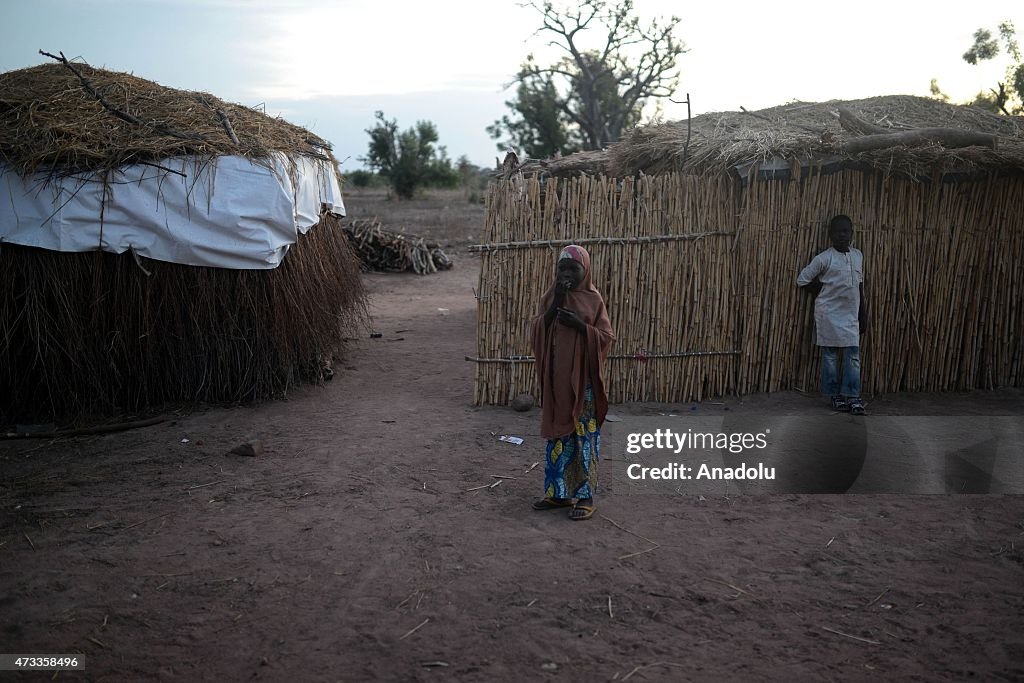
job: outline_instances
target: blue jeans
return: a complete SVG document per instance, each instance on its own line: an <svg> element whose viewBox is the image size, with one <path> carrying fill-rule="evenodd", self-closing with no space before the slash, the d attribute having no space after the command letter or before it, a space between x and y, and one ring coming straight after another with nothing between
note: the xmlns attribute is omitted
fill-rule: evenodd
<svg viewBox="0 0 1024 683"><path fill-rule="evenodd" d="M860 373L861 363L859 346L851 346L849 347L822 347L821 390L823 394L830 396L841 395L847 397L860 397L861 381ZM842 376L840 382L838 354L841 349L843 353Z"/></svg>

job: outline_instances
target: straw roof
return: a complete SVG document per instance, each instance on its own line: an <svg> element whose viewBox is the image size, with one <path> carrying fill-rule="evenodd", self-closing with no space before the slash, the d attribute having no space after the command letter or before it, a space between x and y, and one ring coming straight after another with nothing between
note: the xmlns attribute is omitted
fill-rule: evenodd
<svg viewBox="0 0 1024 683"><path fill-rule="evenodd" d="M980 170L1024 170L1024 117L999 116L972 106L955 105L928 98L909 96L884 96L858 100L815 103L795 102L758 111L707 113L687 120L637 127L603 152L591 152L584 169L574 155L542 163L543 169L554 175L573 175L581 172L624 177L642 172L648 175L676 171L709 174L721 173L751 162L777 160L810 164L847 161L883 170L918 175L934 172L966 172ZM864 139L866 135L936 128L981 133L996 137L994 148L979 145L955 146L933 139L898 142L894 145L868 151L851 151L850 141ZM864 125L860 128L840 124L840 109L845 109ZM536 165L523 171L542 169Z"/></svg>
<svg viewBox="0 0 1024 683"><path fill-rule="evenodd" d="M271 152L282 152L292 159L299 155L330 159L330 144L303 128L239 104L229 103L207 93L173 89L133 75L96 68L80 62L55 62L0 74L0 160L24 175L42 171L63 175L82 171L103 172L128 164L155 163L170 157L188 155L210 158L222 155L239 155L258 161L268 159Z"/></svg>

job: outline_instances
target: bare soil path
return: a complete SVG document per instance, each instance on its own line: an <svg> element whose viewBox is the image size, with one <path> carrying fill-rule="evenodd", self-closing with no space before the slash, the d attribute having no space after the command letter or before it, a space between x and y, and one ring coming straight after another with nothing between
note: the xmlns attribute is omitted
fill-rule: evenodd
<svg viewBox="0 0 1024 683"><path fill-rule="evenodd" d="M1024 669L1024 496L604 496L590 522L570 523L561 512L533 512L528 502L540 492L540 468L527 472L544 455L537 414L471 406L473 366L462 359L474 351L476 261L462 256L455 270L431 277L367 274L377 338L358 341L332 383L297 390L286 400L251 407L211 408L170 416L171 422L133 431L60 440L0 442L0 650L11 653L83 653L88 670L59 677L100 681L181 680L421 681L560 680L1022 680ZM1020 403L1020 393L1007 396L883 397L876 405L895 414L939 407L957 414ZM727 403L735 410L798 407L815 398L788 394ZM266 452L252 459L226 453L247 438L262 438ZM525 437L522 447L496 441L494 433ZM665 407L620 405L616 410L641 412ZM13 674L12 680L43 680L43 674Z"/></svg>

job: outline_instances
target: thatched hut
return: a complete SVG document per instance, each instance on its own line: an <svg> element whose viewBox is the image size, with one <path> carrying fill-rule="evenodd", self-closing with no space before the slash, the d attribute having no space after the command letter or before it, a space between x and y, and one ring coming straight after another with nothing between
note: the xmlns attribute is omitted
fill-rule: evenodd
<svg viewBox="0 0 1024 683"><path fill-rule="evenodd" d="M0 274L0 424L141 411L169 402L228 402L257 400L282 394L297 383L320 381L343 342L365 319L365 304L358 264L341 229L340 179L329 144L299 126L208 94L171 89L137 77L61 59L57 62L0 74Z"/></svg>
<svg viewBox="0 0 1024 683"><path fill-rule="evenodd" d="M865 253L866 291L875 328L863 339L864 393L960 390L1024 385L1024 120L918 97L896 96L844 102L794 103L760 111L705 114L686 121L637 128L605 151L524 164L515 175L497 181L490 187L479 288L476 403L502 404L535 386L527 324L561 245L579 241L592 251L596 285L605 292L618 339L609 364L611 400L685 401L713 396L793 389L816 391L819 358L813 346L812 301L795 287L796 273L827 244L827 221L836 213L850 214L856 225L855 245Z"/></svg>

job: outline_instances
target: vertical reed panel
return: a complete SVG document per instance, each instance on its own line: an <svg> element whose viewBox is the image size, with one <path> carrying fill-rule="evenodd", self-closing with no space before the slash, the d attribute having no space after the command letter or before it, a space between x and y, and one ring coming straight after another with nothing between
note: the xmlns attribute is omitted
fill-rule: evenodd
<svg viewBox="0 0 1024 683"><path fill-rule="evenodd" d="M797 272L828 245L827 223L835 213L848 213L855 223L855 245L865 254L865 290L874 329L862 339L863 393L959 390L1024 384L1024 316L1022 312L1024 245L1024 182L1019 178L988 178L983 181L910 180L848 170L825 175L814 169L796 169L787 180L759 178L755 166L746 182L672 174L621 179L581 177L491 184L483 236L485 243L608 239L585 244L593 257L593 279L606 298L617 340L607 370L611 401L687 401L722 395L798 389L817 391L821 355L814 345L813 300L796 287ZM478 292L477 356L490 359L532 355L528 329L541 293L550 285L560 244L500 247L482 253ZM479 362L473 401L478 404L505 404L519 392L536 393L533 363ZM741 354L664 358L657 355L696 351L737 351ZM638 241L640 237L704 235L692 240Z"/></svg>

